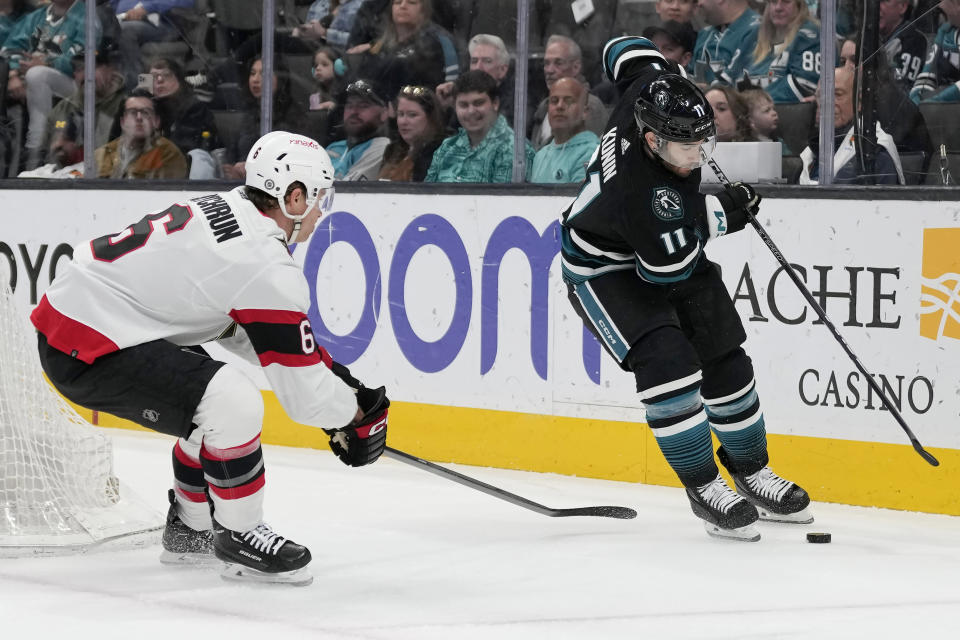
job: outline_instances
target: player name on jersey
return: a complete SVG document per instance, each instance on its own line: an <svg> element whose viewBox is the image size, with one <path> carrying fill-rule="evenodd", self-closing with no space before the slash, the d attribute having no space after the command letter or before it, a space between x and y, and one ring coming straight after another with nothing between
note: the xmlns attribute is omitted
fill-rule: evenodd
<svg viewBox="0 0 960 640"><path fill-rule="evenodd" d="M242 236L239 225L229 204L218 194L213 194L193 199L193 202L198 204L207 220L209 225L215 236L218 244L230 239Z"/></svg>

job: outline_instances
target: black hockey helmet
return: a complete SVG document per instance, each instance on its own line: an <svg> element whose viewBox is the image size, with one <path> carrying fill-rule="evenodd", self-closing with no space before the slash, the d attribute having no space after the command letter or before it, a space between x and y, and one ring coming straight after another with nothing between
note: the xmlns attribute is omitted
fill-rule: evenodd
<svg viewBox="0 0 960 640"><path fill-rule="evenodd" d="M664 140L678 142L694 142L704 140L715 135L714 113L703 92L692 82L683 76L675 74L666 74L660 76L641 89L634 106L634 113L641 136L645 130L650 130Z"/></svg>

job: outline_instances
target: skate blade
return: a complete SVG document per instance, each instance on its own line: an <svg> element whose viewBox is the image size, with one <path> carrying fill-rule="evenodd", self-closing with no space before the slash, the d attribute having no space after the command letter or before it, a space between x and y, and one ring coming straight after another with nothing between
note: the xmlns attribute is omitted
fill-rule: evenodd
<svg viewBox="0 0 960 640"><path fill-rule="evenodd" d="M278 584L285 584L293 586L309 586L313 581L313 577L307 566L293 571L277 573L267 573L237 564L227 563L221 572L221 577L225 580L246 582Z"/></svg>
<svg viewBox="0 0 960 640"><path fill-rule="evenodd" d="M196 552L175 552L167 550L163 550L159 559L162 564L171 565L202 566L211 566L221 564L220 560L216 558L212 551L208 553Z"/></svg>
<svg viewBox="0 0 960 640"><path fill-rule="evenodd" d="M769 522L775 522L797 524L809 524L814 522L814 518L807 508L792 514L778 514L759 507L757 507L758 512L761 520Z"/></svg>
<svg viewBox="0 0 960 640"><path fill-rule="evenodd" d="M743 527L731 529L722 528L717 525L704 521L704 527L707 533L713 537L730 540L748 542L755 542L760 540L761 536L759 531L752 525L747 525Z"/></svg>

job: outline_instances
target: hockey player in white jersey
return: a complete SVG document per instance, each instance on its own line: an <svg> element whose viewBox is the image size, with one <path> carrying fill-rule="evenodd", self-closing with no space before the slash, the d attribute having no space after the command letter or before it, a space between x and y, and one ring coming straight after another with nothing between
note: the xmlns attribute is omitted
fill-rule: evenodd
<svg viewBox="0 0 960 640"><path fill-rule="evenodd" d="M334 453L350 467L373 463L385 448L388 402L384 388L365 388L315 342L307 316L310 300L306 278L289 253L288 244L307 240L332 200L333 169L325 150L310 137L275 131L258 140L247 157L245 186L184 201L147 216L116 234L103 236L75 248L74 261L58 274L30 317L39 332L39 355L44 371L63 396L88 409L104 411L178 438L173 450L174 485L163 543L166 562L200 561L216 557L227 563L224 577L309 585L310 550L274 532L263 520L264 468L260 437L264 409L259 389L246 375L195 347L212 340L259 363L287 414L297 422L327 430Z"/></svg>

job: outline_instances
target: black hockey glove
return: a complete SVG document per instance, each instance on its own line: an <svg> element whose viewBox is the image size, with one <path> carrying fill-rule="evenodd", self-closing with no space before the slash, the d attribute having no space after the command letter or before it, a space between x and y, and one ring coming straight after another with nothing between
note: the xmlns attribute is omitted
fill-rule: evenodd
<svg viewBox="0 0 960 640"><path fill-rule="evenodd" d="M727 218L728 234L742 230L746 225L748 221L747 211L754 215L758 215L761 196L751 186L742 182L736 182L725 186L716 196L722 205Z"/></svg>
<svg viewBox="0 0 960 640"><path fill-rule="evenodd" d="M390 404L385 392L385 387L370 389L361 385L356 389L358 406L364 415L341 429L324 431L330 436L330 448L344 464L354 467L366 466L377 460L386 446L388 408Z"/></svg>

